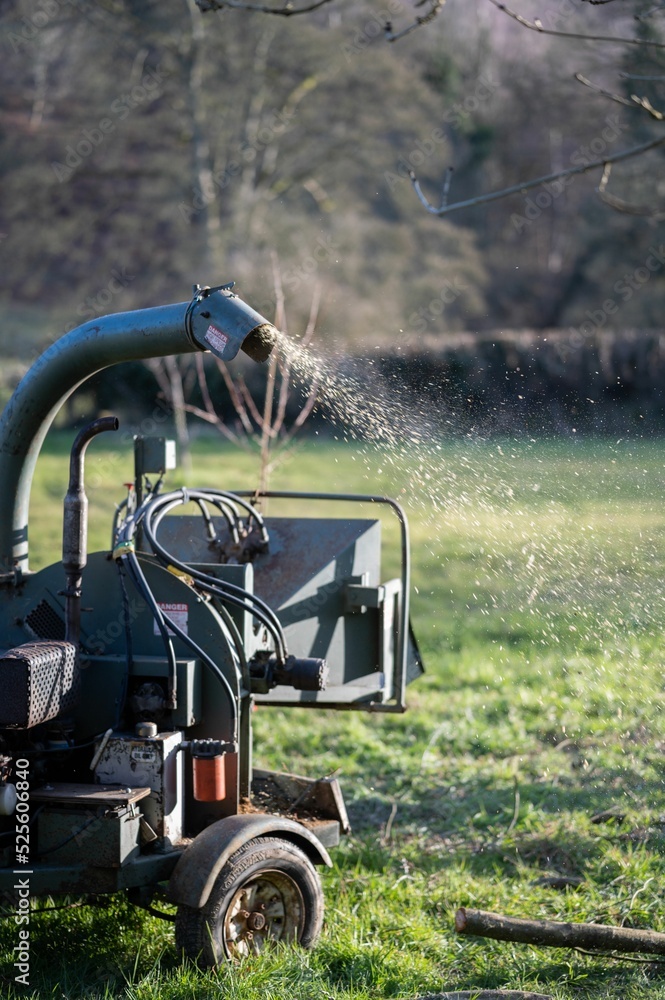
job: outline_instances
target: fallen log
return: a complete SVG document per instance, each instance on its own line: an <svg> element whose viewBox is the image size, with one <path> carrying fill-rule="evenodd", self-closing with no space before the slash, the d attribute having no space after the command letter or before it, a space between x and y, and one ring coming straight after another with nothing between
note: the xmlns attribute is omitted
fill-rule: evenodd
<svg viewBox="0 0 665 1000"><path fill-rule="evenodd" d="M455 929L457 933L538 945L569 948L580 948L593 951L613 951L647 953L665 955L665 934L653 931L585 923L572 923L547 920L533 920L507 917L487 911L464 908L459 908L455 916Z"/></svg>
<svg viewBox="0 0 665 1000"><path fill-rule="evenodd" d="M418 1000L554 1000L550 995L518 990L489 990L475 990L446 992L427 996Z"/></svg>

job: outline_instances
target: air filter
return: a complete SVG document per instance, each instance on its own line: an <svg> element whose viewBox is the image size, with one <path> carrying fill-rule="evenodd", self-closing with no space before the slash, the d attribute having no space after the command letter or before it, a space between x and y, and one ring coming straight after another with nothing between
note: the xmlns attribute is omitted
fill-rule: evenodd
<svg viewBox="0 0 665 1000"><path fill-rule="evenodd" d="M69 642L53 640L44 640L20 645L9 650L0 659L0 688L3 694L0 704L0 726L27 729L46 722L74 708L78 699L80 678L77 646Z"/></svg>

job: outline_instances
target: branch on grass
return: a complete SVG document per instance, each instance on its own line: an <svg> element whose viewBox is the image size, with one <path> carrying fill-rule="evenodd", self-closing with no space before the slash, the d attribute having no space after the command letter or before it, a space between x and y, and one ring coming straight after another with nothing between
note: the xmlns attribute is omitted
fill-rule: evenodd
<svg viewBox="0 0 665 1000"><path fill-rule="evenodd" d="M248 3L241 0L196 0L197 5L202 13L212 10L216 11L226 9L242 10L288 17L313 11L333 1L331 0L318 0L304 7L296 8L289 2L281 7L272 7L261 4Z"/></svg>
<svg viewBox="0 0 665 1000"><path fill-rule="evenodd" d="M613 36L590 35L573 32L567 32L545 28L540 21L530 21L525 18L498 0L489 0L495 7L526 28L542 34L579 40L605 42L626 45L634 45L657 48L665 48L665 43L650 39L628 38Z"/></svg>
<svg viewBox="0 0 665 1000"><path fill-rule="evenodd" d="M394 42L404 37L412 32L434 20L447 0L428 0L430 7L429 11L423 15L417 16L414 22L410 25L396 33L392 29L392 23L387 21L385 27L385 37L388 42ZM417 6L422 6L427 0L418 0Z"/></svg>
<svg viewBox="0 0 665 1000"><path fill-rule="evenodd" d="M552 996L533 992L518 990L493 990L476 989L467 991L456 991L440 993L417 999L420 1000L553 1000Z"/></svg>
<svg viewBox="0 0 665 1000"><path fill-rule="evenodd" d="M414 172L409 170L409 175L416 193L421 203L430 214L442 216L458 210L491 202L547 184L562 178L586 173L595 169L604 169L607 164L620 162L643 154L665 144L665 136L658 138L612 155L603 157L585 164L569 168L499 190L450 204L447 203L447 190L444 183L444 199L438 208L430 202L423 193L419 182Z"/></svg>
<svg viewBox="0 0 665 1000"><path fill-rule="evenodd" d="M455 931L459 934L472 935L521 943L566 948L585 948L596 952L601 951L656 954L665 955L665 935L654 931L585 923L572 923L547 920L532 920L508 917L491 912L461 907L455 914Z"/></svg>

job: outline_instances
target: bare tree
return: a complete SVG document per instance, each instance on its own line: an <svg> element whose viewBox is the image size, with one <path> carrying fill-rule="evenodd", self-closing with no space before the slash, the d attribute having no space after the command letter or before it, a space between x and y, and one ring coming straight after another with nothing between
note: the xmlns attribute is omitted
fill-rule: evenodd
<svg viewBox="0 0 665 1000"><path fill-rule="evenodd" d="M665 134L661 132L654 137L625 149L599 157L592 161L559 170L540 177L528 179L495 191L481 193L476 196L460 200L450 200L453 172L453 167L448 167L444 175L439 203L435 204L427 198L414 171L410 170L409 175L417 197L428 213L440 216L471 207L486 204L576 175L599 170L600 176L597 192L602 201L619 211L661 219L663 212L652 205L633 205L607 191L613 165L643 156L649 152L665 145ZM635 47L655 53L665 50L665 41L651 37L629 37L568 31L544 26L540 20L530 20L498 0L487 1L523 28L540 34L577 41L609 44L627 48ZM607 90L578 72L574 77L581 85L615 103L634 109L641 109L652 119L662 124L665 119L665 112L653 106L647 94L632 94L628 97ZM618 73L623 80L665 81L665 75L655 74L638 75ZM662 4L647 11L633 14L638 23L665 9ZM582 3L601 5L613 2L613 0L581 0Z"/></svg>
<svg viewBox="0 0 665 1000"><path fill-rule="evenodd" d="M225 362L214 357L213 361L220 373L235 411L235 420L231 423L220 413L212 398L205 369L204 356L197 353L195 360L197 382L203 405L184 401L184 410L206 422L228 440L259 458L259 490L267 489L269 478L279 464L293 448L294 439L309 418L316 404L319 386L315 375L300 404L296 415L289 420L289 404L293 401L294 387L294 362L300 352L305 351L314 337L320 305L320 288L315 287L305 331L297 341L287 342L288 328L285 302L278 262L273 258L273 270L276 305L274 324L284 335L282 344L270 356L263 400L259 399L249 388L242 374L236 371L232 374Z"/></svg>

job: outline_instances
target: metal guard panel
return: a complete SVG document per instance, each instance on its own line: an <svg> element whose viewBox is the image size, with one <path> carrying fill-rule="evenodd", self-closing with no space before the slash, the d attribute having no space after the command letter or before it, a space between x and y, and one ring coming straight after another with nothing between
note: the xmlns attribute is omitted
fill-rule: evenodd
<svg viewBox="0 0 665 1000"><path fill-rule="evenodd" d="M199 834L181 856L169 881L167 889L167 897L170 902L198 909L206 904L218 875L228 859L249 841L261 836L278 835L293 842L305 852L313 863L332 867L332 862L327 851L314 835L302 825L278 816L263 814L247 814L227 817L214 823Z"/></svg>

